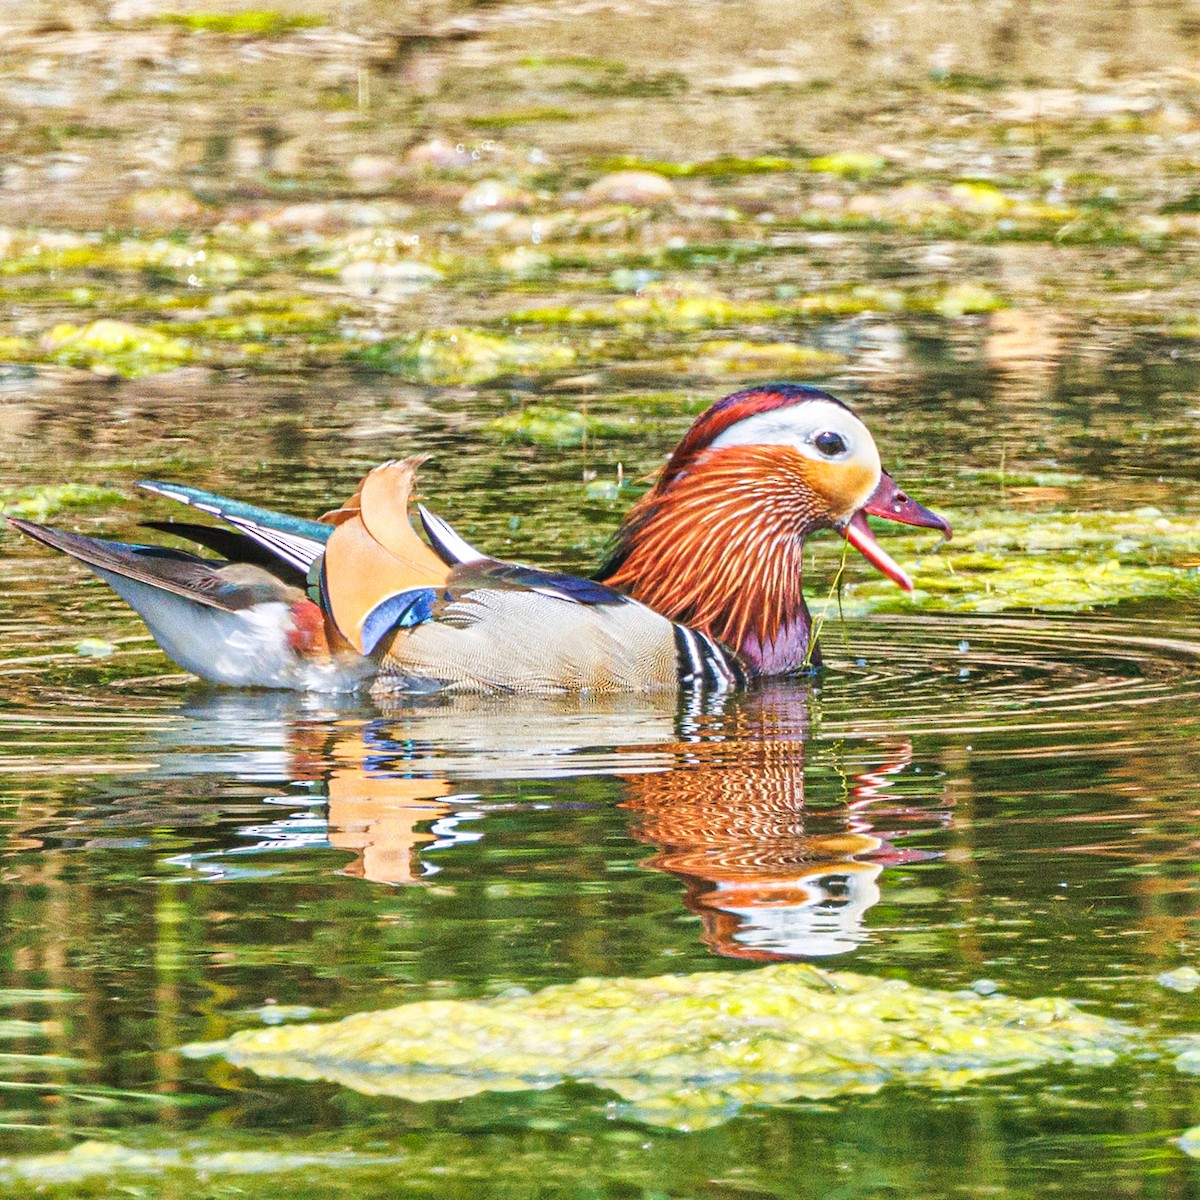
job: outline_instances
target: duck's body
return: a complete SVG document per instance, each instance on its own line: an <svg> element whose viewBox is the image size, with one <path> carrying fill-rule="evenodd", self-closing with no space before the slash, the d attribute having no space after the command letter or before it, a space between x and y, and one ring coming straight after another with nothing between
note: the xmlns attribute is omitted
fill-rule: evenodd
<svg viewBox="0 0 1200 1200"><path fill-rule="evenodd" d="M332 515L341 522L329 542L324 560L323 595L334 622L361 652L379 658L376 690L396 692L450 689L520 693L662 691L695 681L722 691L744 683L747 677L736 657L705 635L685 628L617 590L597 581L479 555L433 515L421 511L437 550L425 546L407 521L388 519L405 512L416 464L412 461L383 465L366 478L353 509ZM420 584L404 586L419 575Z"/></svg>
<svg viewBox="0 0 1200 1200"><path fill-rule="evenodd" d="M446 689L509 693L663 691L688 686L727 691L756 676L786 674L813 661L809 617L801 588L802 543L814 529L835 528L902 587L912 584L870 535L865 513L950 532L945 522L904 496L884 472L869 432L844 405L816 389L776 384L726 397L697 419L655 486L630 512L598 581L485 557L444 523L421 508L429 544L417 536L407 515L418 459L385 464L367 475L353 498L317 523L293 518L173 484L142 485L220 517L236 528L155 523L225 555L217 560L173 550L100 541L20 521L11 522L30 535L85 562L143 616L159 644L179 665L217 683L267 687L337 688L375 676L375 690L394 694Z"/></svg>
<svg viewBox="0 0 1200 1200"><path fill-rule="evenodd" d="M672 690L695 679L722 691L747 681L740 663L715 643L613 590L585 580L565 584L562 576L509 584L505 563L484 563L456 569L432 603L431 618L395 636L381 657L376 690L395 692L453 689L534 694L566 692L605 693L620 691L649 692Z"/></svg>

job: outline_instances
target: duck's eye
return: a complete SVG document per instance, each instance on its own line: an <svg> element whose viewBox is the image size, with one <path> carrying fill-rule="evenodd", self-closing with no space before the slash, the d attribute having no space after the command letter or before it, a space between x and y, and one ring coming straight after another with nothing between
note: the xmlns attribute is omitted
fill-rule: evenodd
<svg viewBox="0 0 1200 1200"><path fill-rule="evenodd" d="M844 438L839 433L832 431L825 431L816 435L813 440L813 446L824 456L832 458L846 451L846 444Z"/></svg>

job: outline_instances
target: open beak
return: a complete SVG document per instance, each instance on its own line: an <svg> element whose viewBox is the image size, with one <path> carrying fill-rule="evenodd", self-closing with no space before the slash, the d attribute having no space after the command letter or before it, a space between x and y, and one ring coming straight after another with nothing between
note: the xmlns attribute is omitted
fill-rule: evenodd
<svg viewBox="0 0 1200 1200"><path fill-rule="evenodd" d="M906 524L940 530L948 541L953 533L947 521L910 498L900 490L890 475L883 471L878 486L865 505L853 514L839 530L849 543L859 550L868 561L906 591L913 591L913 583L903 570L880 545L872 532L866 519L868 514Z"/></svg>

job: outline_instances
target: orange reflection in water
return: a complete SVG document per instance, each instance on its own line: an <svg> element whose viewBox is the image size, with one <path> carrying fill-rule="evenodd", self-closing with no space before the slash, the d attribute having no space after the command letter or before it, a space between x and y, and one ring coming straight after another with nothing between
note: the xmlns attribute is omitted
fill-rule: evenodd
<svg viewBox="0 0 1200 1200"><path fill-rule="evenodd" d="M426 872L419 858L420 849L438 838L427 826L452 811L452 806L438 801L455 791L448 779L402 775L383 769L372 759L360 725L335 726L295 724L288 730L293 779L324 782L328 803L328 841L334 848L357 852L357 859L344 869L344 873L378 883L400 885L418 882Z"/></svg>
<svg viewBox="0 0 1200 1200"><path fill-rule="evenodd" d="M867 810L886 793L889 779L912 761L908 742L886 748L882 763L845 781L847 801L834 811L811 812L805 805L805 766L808 711L806 695L794 689L767 689L710 723L697 740L675 746L680 770L629 778L626 806L638 814L632 834L659 849L645 864L669 872L684 881L686 906L703 920L703 941L718 954L764 961L800 957L822 957L847 952L864 940L864 915L881 898L877 878L885 865L923 856L903 853L873 831Z"/></svg>
<svg viewBox="0 0 1200 1200"><path fill-rule="evenodd" d="M297 776L323 780L328 792L329 844L358 854L345 873L388 885L418 883L432 872L420 853L440 839L436 823L455 814L469 795L471 809L486 808L466 782L482 767L490 780L594 774L620 777L634 837L657 848L644 865L681 879L686 906L703 920L703 942L720 955L762 960L829 956L848 952L866 939L865 915L880 898L878 877L885 866L928 857L893 845L872 814L902 814L886 801L894 777L912 762L911 744L903 741L878 747L878 762L839 780L840 802L811 809L805 798L806 741L809 731L809 694L795 685L694 705L606 709L565 704L497 709L468 699L390 714L383 722L293 727L292 750Z"/></svg>

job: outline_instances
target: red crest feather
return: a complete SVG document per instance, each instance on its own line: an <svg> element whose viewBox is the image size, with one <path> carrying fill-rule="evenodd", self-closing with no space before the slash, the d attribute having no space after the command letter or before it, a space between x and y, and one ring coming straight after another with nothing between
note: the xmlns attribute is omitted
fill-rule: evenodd
<svg viewBox="0 0 1200 1200"><path fill-rule="evenodd" d="M765 384L728 395L711 406L695 420L672 455L655 485L654 492L660 494L721 434L746 418L770 411L815 400L828 401L850 410L837 398L819 389L805 385L787 384Z"/></svg>

